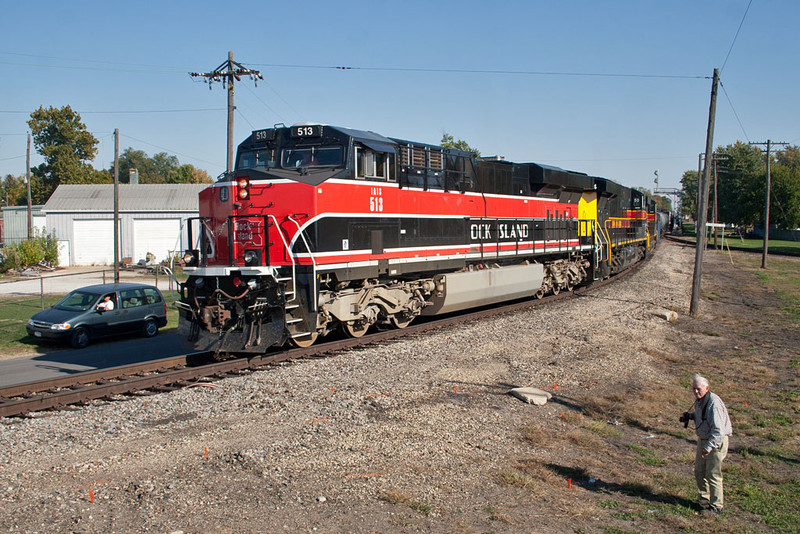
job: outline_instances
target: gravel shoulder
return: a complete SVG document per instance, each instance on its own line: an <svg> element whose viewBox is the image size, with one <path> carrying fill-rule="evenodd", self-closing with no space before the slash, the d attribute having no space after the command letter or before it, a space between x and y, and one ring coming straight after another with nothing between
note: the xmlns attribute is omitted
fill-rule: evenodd
<svg viewBox="0 0 800 534"><path fill-rule="evenodd" d="M591 446L548 448L548 436L566 432L566 426L594 399L645 391L656 384L677 382L663 361L669 356L701 350L680 332L689 304L694 249L664 242L649 262L623 283L598 289L590 295L487 320L466 323L454 329L283 366L171 392L93 404L75 409L0 421L0 530L11 532L537 532L595 531L596 500L586 498L587 491L564 493L570 471L557 468L579 462L597 479L609 479L626 466L611 466L591 456ZM550 461L552 475L532 485L507 483L508 476L533 457ZM530 385L551 391L555 397L544 407L529 406L508 395L509 388ZM543 435L540 447L524 435L533 426ZM673 323L657 315L670 309L682 317ZM674 418L676 406L663 406L665 419ZM642 434L642 429L621 425L622 431Z"/></svg>

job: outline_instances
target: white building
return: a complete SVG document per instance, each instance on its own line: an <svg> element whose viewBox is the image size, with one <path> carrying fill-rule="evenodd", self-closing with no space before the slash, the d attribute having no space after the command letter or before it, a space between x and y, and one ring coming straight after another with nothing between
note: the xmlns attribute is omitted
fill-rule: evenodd
<svg viewBox="0 0 800 534"><path fill-rule="evenodd" d="M136 263L147 258L148 253L152 254L156 261L160 261L187 248L186 219L199 216L198 194L209 184L119 184L119 196L120 258ZM77 184L73 185L59 185L43 208L48 233L54 232L59 242L59 265L112 265L114 257L114 234L113 223L114 205L112 184Z"/></svg>

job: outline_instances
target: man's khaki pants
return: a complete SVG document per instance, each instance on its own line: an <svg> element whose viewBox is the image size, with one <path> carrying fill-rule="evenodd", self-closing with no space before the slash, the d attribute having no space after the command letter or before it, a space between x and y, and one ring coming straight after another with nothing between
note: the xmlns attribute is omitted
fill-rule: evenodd
<svg viewBox="0 0 800 534"><path fill-rule="evenodd" d="M695 474L696 482L699 493L698 504L703 508L710 508L716 510L722 510L724 505L723 488L722 463L727 454L729 438L725 436L720 447L713 450L704 458L700 455L709 440L698 439L695 462Z"/></svg>

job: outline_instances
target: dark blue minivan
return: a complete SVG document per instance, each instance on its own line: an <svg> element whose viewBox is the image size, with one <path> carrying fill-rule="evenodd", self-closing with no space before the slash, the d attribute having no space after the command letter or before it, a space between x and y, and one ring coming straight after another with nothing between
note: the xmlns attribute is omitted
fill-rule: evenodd
<svg viewBox="0 0 800 534"><path fill-rule="evenodd" d="M92 339L122 334L140 332L147 337L155 336L159 328L167 325L166 306L162 293L154 286L134 283L121 283L89 286L74 290L53 306L34 315L28 322L26 328L29 335L37 340L68 341L76 348L86 347Z"/></svg>

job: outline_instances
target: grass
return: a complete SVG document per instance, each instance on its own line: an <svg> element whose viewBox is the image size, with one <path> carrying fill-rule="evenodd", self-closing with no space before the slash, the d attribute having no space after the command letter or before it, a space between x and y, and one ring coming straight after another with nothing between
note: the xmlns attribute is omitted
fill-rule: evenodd
<svg viewBox="0 0 800 534"><path fill-rule="evenodd" d="M655 466L663 465L667 463L664 459L660 458L658 454L655 450L642 446L631 444L626 446L635 451L638 455L637 461L646 465Z"/></svg>
<svg viewBox="0 0 800 534"><path fill-rule="evenodd" d="M746 238L742 239L737 235L733 235L725 234L725 247L734 250L738 250L760 252L763 250L763 239L757 238ZM793 256L800 256L800 242L796 241L776 240L770 239L768 245L768 253L772 253ZM694 242L696 238L693 233L685 233L682 239ZM713 235L707 242L708 250L714 249ZM718 246L722 245L721 238L718 238Z"/></svg>
<svg viewBox="0 0 800 534"><path fill-rule="evenodd" d="M7 299L0 300L0 352L6 354L20 355L30 354L32 350L43 352L50 350L63 348L63 346L52 344L39 345L34 339L27 335L25 327L29 319L42 309L40 298L19 300ZM166 290L164 297L167 303L167 314L168 322L166 327L159 330L163 332L173 331L177 328L178 312L176 308L170 304L175 300L170 292ZM54 305L65 295L45 295L44 300L45 308Z"/></svg>
<svg viewBox="0 0 800 534"><path fill-rule="evenodd" d="M387 503L407 506L409 508L424 515L430 515L434 507L429 503L413 499L402 492L396 491L389 491L381 494L380 499Z"/></svg>
<svg viewBox="0 0 800 534"><path fill-rule="evenodd" d="M699 518L691 505L697 497L693 472L695 434L676 420L688 406L689 388L697 361L681 357L660 359L671 378L638 391L615 391L582 399L579 410L567 411L557 426L534 420L519 431L530 447L530 456L500 473L499 483L524 489L536 498L547 496L558 509L568 510L591 503L594 527L608 533L645 532L756 532L766 530L800 534L800 380L800 358L788 355L792 349L774 350L781 337L796 331L800 317L800 267L797 260L771 258L767 270L760 270L760 257L753 255L737 261L737 267L754 272L768 293L773 291L783 305L747 319L758 332L769 326L770 339L740 331L742 327L699 327L695 335L707 334L710 344L723 350L709 349L702 355L714 390L725 400L733 421L734 434L723 470L725 478L726 513L723 517ZM738 288L732 287L714 291L713 300L723 300ZM625 423L617 427L606 422L615 418ZM565 479L572 478L572 489L567 489Z"/></svg>

